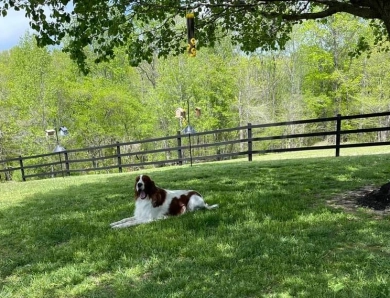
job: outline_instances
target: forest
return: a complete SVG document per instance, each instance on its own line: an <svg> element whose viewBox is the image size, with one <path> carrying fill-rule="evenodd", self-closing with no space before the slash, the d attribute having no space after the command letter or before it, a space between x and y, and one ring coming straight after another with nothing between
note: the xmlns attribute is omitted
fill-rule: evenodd
<svg viewBox="0 0 390 298"><path fill-rule="evenodd" d="M7 51L0 52L0 160L22 155L32 155L52 152L56 140L48 137L44 131L65 126L70 134L61 140L61 144L68 149L81 148L165 136L174 135L188 124L188 115L181 121L176 116L176 109L189 110L190 122L197 132L240 126L248 123L257 124L335 116L387 111L390 106L390 53L373 48L368 53L356 53L356 44L363 38L374 45L374 38L367 21L344 14L337 14L319 22L309 21L294 28L291 38L284 50L258 51L251 54L245 54L232 45L231 36L226 36L213 48L199 48L196 57L190 57L186 54L164 58L155 57L151 63L143 62L137 67L130 66L124 49L118 47L111 62L92 63L95 59L93 50L87 54L92 69L88 75L82 74L75 63L57 47L38 48L34 38L26 33L17 46ZM384 141L387 137L387 133L368 137ZM350 122L349 129L360 127L365 123ZM390 119L382 119L375 126L389 125ZM293 128L305 132L310 128Z"/></svg>

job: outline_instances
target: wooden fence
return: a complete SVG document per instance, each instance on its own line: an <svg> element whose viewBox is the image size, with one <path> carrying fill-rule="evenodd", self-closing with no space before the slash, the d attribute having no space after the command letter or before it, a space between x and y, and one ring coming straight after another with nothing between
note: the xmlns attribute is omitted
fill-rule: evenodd
<svg viewBox="0 0 390 298"><path fill-rule="evenodd" d="M11 181L14 172L19 171L21 180L34 177L50 177L75 175L89 172L112 171L129 171L148 166L182 165L188 163L236 158L245 155L250 162L255 154L326 149L335 150L335 157L340 156L340 149L345 148L390 145L387 139L387 133L390 129L390 112L377 113L347 116L338 115L334 117L255 125L249 124L239 127L196 133L189 135L183 135L179 131L177 135L123 143L118 143L102 146L79 149L74 149L61 152L30 156L21 156L0 161L0 175ZM347 139L349 135L357 134L362 135L369 133L386 133L385 141L342 143L342 138ZM304 139L317 140L322 140L326 138L332 139L333 144L297 146L282 145L276 146L270 143L276 140L282 141L301 140L301 144L310 144ZM317 130L306 133L294 133L274 135L264 135L264 131L268 129L278 127L285 131L296 131L296 127L308 127L313 124ZM385 125L380 127L371 127L380 121L376 120L369 122L369 127L364 127L360 124L364 119L385 119ZM357 119L359 129L342 129L343 125ZM323 130L327 127L334 127L330 130Z"/></svg>

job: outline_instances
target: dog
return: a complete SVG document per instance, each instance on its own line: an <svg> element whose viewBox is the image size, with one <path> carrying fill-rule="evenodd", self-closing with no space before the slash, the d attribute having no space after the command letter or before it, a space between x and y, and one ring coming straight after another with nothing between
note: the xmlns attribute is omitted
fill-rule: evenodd
<svg viewBox="0 0 390 298"><path fill-rule="evenodd" d="M123 228L151 222L155 220L162 219L172 216L181 215L188 211L194 211L200 209L205 209L209 210L217 208L217 204L211 206L206 203L201 195L197 191L189 190L169 190L157 187L154 181L147 175L140 175L136 177L134 186L135 196L135 207L134 216L109 224L113 228Z"/></svg>

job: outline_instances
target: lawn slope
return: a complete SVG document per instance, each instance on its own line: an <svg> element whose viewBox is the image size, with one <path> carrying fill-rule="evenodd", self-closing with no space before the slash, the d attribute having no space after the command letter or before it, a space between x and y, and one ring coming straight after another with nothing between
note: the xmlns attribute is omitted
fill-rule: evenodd
<svg viewBox="0 0 390 298"><path fill-rule="evenodd" d="M202 211L145 225L119 230L109 229L109 223L131 215L134 207L133 196L133 180L140 172L111 175L96 175L51 179L18 183L0 183L0 297L245 297L388 297L390 293L389 283L390 267L390 218L377 218L360 209L352 214L327 206L326 200L340 193L367 185L381 185L390 180L390 155L375 155L371 156L241 162L227 162L151 170L147 172L161 187L174 189L183 188L196 189L204 195L208 203L221 205L218 210Z"/></svg>

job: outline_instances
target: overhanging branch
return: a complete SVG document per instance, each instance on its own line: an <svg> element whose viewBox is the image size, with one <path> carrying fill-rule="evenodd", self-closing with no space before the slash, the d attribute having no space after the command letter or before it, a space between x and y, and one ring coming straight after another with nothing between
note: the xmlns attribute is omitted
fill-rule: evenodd
<svg viewBox="0 0 390 298"><path fill-rule="evenodd" d="M269 12L265 9L261 13L264 17L269 18L281 17L288 21L293 21L325 18L337 13L344 12L359 17L370 19L380 19L381 15L377 11L370 7L368 2L364 0L359 1L355 4L348 2L341 2L334 0L313 0L305 2L310 3L320 4L325 7L322 11L313 12L293 13L295 12L281 14L276 12ZM259 1L255 3L247 3L244 1L236 1L214 4L198 2L190 8L195 9L202 7L211 8L219 8L224 7L230 9L245 9L249 11L254 8L268 5L273 3L282 2L279 0L266 0L262 1ZM180 10L185 10L189 7L181 7Z"/></svg>
<svg viewBox="0 0 390 298"><path fill-rule="evenodd" d="M293 21L325 18L337 13L341 13L342 12L351 14L355 16L364 18L368 19L372 19L381 18L380 14L368 8L364 8L346 7L340 7L332 6L325 10L317 12L310 13L292 14L282 14L282 18L289 21ZM266 14L265 12L264 16L272 18L280 15L274 13Z"/></svg>

